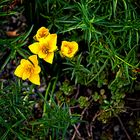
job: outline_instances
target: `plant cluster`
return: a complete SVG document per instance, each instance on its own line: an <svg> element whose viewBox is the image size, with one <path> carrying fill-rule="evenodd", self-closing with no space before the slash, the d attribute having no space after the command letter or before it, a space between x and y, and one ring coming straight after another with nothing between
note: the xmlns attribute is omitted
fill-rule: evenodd
<svg viewBox="0 0 140 140"><path fill-rule="evenodd" d="M36 54L29 57L28 60L22 59L19 66L16 69L14 74L19 77L20 77L24 80L28 79L27 78L33 83L37 85L40 85L40 79L39 74L41 70L40 66L38 66L37 54L39 58L41 58L47 62L51 64L53 63L54 53L57 49L56 43L57 41L57 35L55 34L50 34L48 29L44 27L41 27L37 32L37 33L34 37L35 40L38 41L30 45L29 48L32 53ZM78 50L78 45L76 42L72 41L73 42L63 41L61 47L60 53L62 57L65 57L72 58Z"/></svg>
<svg viewBox="0 0 140 140"><path fill-rule="evenodd" d="M140 19L139 12L140 4L138 0L133 1L129 0L78 0L30 0L32 1L23 0L21 5L24 15L26 16L28 28L22 33L18 33L13 36L7 36L6 31L0 28L0 61L0 100L1 110L0 124L3 128L0 132L1 139L7 139L12 136L19 139L65 139L70 136L73 139L82 139L82 131L88 139L94 139L93 128L91 124L95 124L96 130L96 122L106 123L111 122L111 119L116 118L121 122L119 115L127 112L129 107L126 106L127 97L132 96L139 89L139 79L140 65L139 61L140 27ZM5 6L10 4L10 0L0 1L0 15L2 18L0 27L4 26L7 22L7 18L17 14L17 6L11 9L5 10ZM133 130L135 122L138 127L140 115L136 114L137 121L130 121L132 125L128 128L130 132ZM137 130L131 134L136 135L136 139L139 139L139 126ZM88 129L88 123L90 126L90 131L82 130L82 127ZM11 5L16 5L17 1L13 1ZM8 71L8 65L10 68L12 63L13 68ZM136 102L135 106L140 107ZM43 87L43 92L39 89ZM9 81L5 81L6 77ZM66 133L70 130L70 134ZM18 78L12 75L15 74ZM128 136L126 129L125 132ZM7 76L11 72L12 74Z"/></svg>

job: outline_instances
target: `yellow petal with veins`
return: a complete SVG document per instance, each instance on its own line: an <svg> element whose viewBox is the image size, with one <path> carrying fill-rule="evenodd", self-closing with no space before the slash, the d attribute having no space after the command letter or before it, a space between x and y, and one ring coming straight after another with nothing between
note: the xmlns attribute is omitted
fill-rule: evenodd
<svg viewBox="0 0 140 140"><path fill-rule="evenodd" d="M38 65L37 55L33 55L29 57L29 59L34 65Z"/></svg>
<svg viewBox="0 0 140 140"><path fill-rule="evenodd" d="M29 60L24 59L21 59L20 64L23 66L32 64L28 61Z"/></svg>
<svg viewBox="0 0 140 140"><path fill-rule="evenodd" d="M51 64L52 64L54 56L54 52L49 52L51 53L48 53L46 57L44 59L45 61Z"/></svg>
<svg viewBox="0 0 140 140"><path fill-rule="evenodd" d="M38 53L40 49L40 45L39 42L36 42L30 45L29 46L30 51L35 54L39 54Z"/></svg>
<svg viewBox="0 0 140 140"><path fill-rule="evenodd" d="M25 70L23 73L22 78L24 80L25 80L30 77L31 73L30 72Z"/></svg>
<svg viewBox="0 0 140 140"><path fill-rule="evenodd" d="M57 39L57 34L49 34L45 40L48 42L47 50L48 48L49 52L53 52L53 51L57 50L57 45L56 47Z"/></svg>
<svg viewBox="0 0 140 140"><path fill-rule="evenodd" d="M22 77L24 70L23 66L21 65L19 65L16 69L14 73L16 76L21 77Z"/></svg>
<svg viewBox="0 0 140 140"><path fill-rule="evenodd" d="M38 54L39 58L45 58L47 54L48 53L44 53L43 50L40 50Z"/></svg>
<svg viewBox="0 0 140 140"><path fill-rule="evenodd" d="M34 69L34 74L36 74L40 73L41 69L40 66L36 66Z"/></svg>
<svg viewBox="0 0 140 140"><path fill-rule="evenodd" d="M40 85L40 79L39 74L35 74L37 75L31 75L29 78L29 80L33 83L37 85Z"/></svg>
<svg viewBox="0 0 140 140"><path fill-rule="evenodd" d="M37 41L39 41L43 38L45 38L50 34L48 29L44 27L40 27L42 28L39 28L36 34L33 38Z"/></svg>

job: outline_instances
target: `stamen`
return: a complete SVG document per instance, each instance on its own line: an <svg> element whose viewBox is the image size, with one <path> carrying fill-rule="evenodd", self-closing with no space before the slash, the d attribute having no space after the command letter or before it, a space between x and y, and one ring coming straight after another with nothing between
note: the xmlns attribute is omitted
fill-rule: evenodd
<svg viewBox="0 0 140 140"><path fill-rule="evenodd" d="M43 53L48 54L48 49L45 47L43 47L42 50Z"/></svg>
<svg viewBox="0 0 140 140"><path fill-rule="evenodd" d="M28 65L26 69L27 72L32 73L33 73L34 69L32 68L35 68L31 65Z"/></svg>

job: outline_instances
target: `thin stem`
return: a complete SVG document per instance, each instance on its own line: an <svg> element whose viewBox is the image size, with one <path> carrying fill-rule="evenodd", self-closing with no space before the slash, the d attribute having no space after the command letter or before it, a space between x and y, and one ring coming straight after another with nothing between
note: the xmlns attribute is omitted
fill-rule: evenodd
<svg viewBox="0 0 140 140"><path fill-rule="evenodd" d="M129 66L133 68L134 68L134 66L128 63L116 55L114 56Z"/></svg>
<svg viewBox="0 0 140 140"><path fill-rule="evenodd" d="M43 116L45 116L46 110L46 104L48 96L51 83L50 81L46 90L44 101L43 114Z"/></svg>
<svg viewBox="0 0 140 140"><path fill-rule="evenodd" d="M103 71L107 64L108 60L107 58L103 65L100 69L98 73L90 80L87 82L87 85L91 83L91 82L98 77L96 76L100 76L98 75Z"/></svg>
<svg viewBox="0 0 140 140"><path fill-rule="evenodd" d="M118 119L120 123L120 124L124 131L128 139L128 140L132 140L128 133L127 132L127 131L124 126L119 116L117 114L116 116Z"/></svg>
<svg viewBox="0 0 140 140"><path fill-rule="evenodd" d="M48 98L49 90L50 92L50 87L52 82L50 81L46 90L45 96L44 99L44 103L43 112L43 116L45 116L46 112L46 107L47 109L46 103ZM59 76L57 76L53 84L52 88L51 93L55 93L54 92L56 86L56 84L58 77Z"/></svg>

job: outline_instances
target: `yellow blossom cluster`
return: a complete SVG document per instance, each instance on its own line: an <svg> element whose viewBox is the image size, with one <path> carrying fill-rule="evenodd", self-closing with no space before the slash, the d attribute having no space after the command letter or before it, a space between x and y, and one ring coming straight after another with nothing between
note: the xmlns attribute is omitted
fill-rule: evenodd
<svg viewBox="0 0 140 140"><path fill-rule="evenodd" d="M14 73L15 75L23 79L23 80L30 79L28 80L35 84L38 85L40 85L40 79L39 74L41 70L40 66L38 66L38 62L37 57L36 55L33 55L29 57L28 60L24 59L21 59L20 64L16 69Z"/></svg>
<svg viewBox="0 0 140 140"><path fill-rule="evenodd" d="M36 42L32 43L34 44L29 45L30 52L31 51L34 55L31 56L27 59L29 60L23 59L21 60L20 64L16 69L14 73L17 76L23 79L24 80L28 79L33 83L37 85L40 85L40 79L39 74L41 70L40 66L38 65L38 61L37 56L42 59L51 64L53 63L54 53L58 48L56 44L57 44L57 34L50 34L49 30L47 28L43 27L41 27L37 32L35 36L33 37ZM62 57L66 57L70 58L74 57L75 54L78 50L78 44L74 41L71 42L67 41L62 41L60 52L60 54Z"/></svg>

